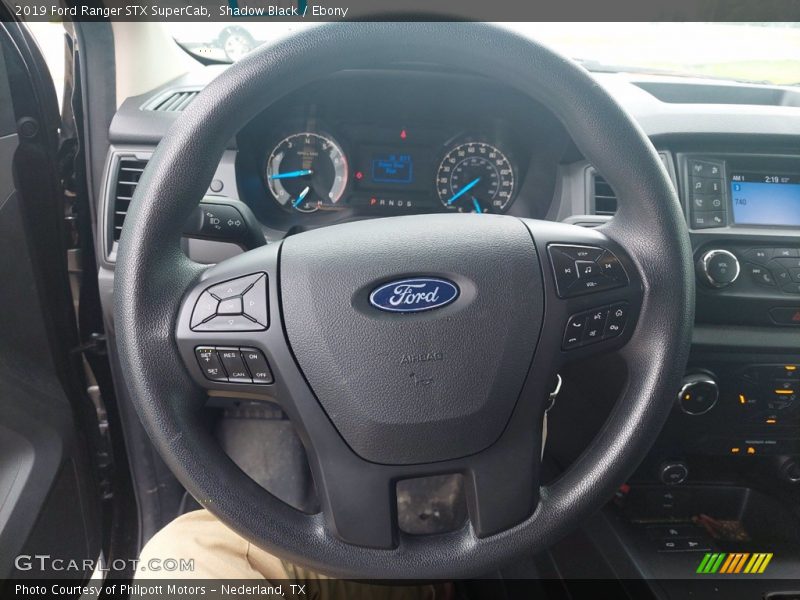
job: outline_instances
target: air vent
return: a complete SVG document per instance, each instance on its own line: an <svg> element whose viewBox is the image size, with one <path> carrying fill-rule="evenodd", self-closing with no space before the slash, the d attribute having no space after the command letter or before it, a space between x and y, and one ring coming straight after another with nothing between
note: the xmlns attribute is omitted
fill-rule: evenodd
<svg viewBox="0 0 800 600"><path fill-rule="evenodd" d="M132 158L121 158L118 163L117 176L113 206L114 213L113 224L113 240L118 241L121 233L123 224L134 192L137 186L142 173L148 161Z"/></svg>
<svg viewBox="0 0 800 600"><path fill-rule="evenodd" d="M615 192L602 176L596 173L592 175L593 181L593 209L592 214L604 216L612 216L616 213L617 207L617 198Z"/></svg>
<svg viewBox="0 0 800 600"><path fill-rule="evenodd" d="M144 107L148 110L162 112L181 112L190 104L199 93L199 90L186 90L184 91L176 91L163 96L159 97Z"/></svg>

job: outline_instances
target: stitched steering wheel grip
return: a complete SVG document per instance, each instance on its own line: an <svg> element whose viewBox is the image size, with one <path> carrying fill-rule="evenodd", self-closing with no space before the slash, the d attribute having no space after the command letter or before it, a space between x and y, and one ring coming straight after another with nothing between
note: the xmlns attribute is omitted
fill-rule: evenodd
<svg viewBox="0 0 800 600"><path fill-rule="evenodd" d="M205 507L247 539L285 559L333 576L361 578L416 578L475 577L518 555L546 548L603 505L636 467L665 423L688 356L693 315L694 280L688 233L675 191L654 148L635 122L582 67L542 46L493 26L469 23L354 23L314 28L252 52L212 81L179 117L156 149L139 183L122 231L116 264L114 320L122 372L143 425L169 467L189 492ZM390 67L399 60L467 71L508 84L544 105L560 119L581 151L617 191L619 206L614 220L596 230L496 215L434 215L399 217L337 225L296 235L207 268L191 262L180 249L182 226L205 193L228 141L249 121L281 97L327 75L345 69ZM286 410L305 445L323 510L307 515L284 504L251 480L227 457L209 431L202 413L209 389L225 388L256 394L264 390L248 384L210 384L198 373L194 349L208 345L254 348L267 358L276 378L268 393ZM608 420L578 460L552 484L542 488L538 479L541 422L551 378L561 364L602 352L618 352L627 365L627 383ZM397 531L394 485L405 478L453 472L464 476L470 521L455 532L412 537ZM199 297L210 285L256 274L264 275L269 323L259 332L196 332L188 320ZM432 277L455 289L447 306L402 316L370 304L371 292L405 276ZM618 272L616 284L574 295L559 288L552 258L564 248L588 248ZM571 315L595 309L628 313L622 333L576 349L564 348L564 329ZM442 360L431 361L422 386L396 359L398 352L438 352Z"/></svg>

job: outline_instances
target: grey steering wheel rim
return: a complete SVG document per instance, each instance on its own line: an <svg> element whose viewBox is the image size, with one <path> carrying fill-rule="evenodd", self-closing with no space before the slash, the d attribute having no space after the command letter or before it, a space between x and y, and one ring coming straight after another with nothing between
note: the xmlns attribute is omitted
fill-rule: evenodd
<svg viewBox="0 0 800 600"><path fill-rule="evenodd" d="M624 110L579 66L539 45L492 26L476 24L355 23L309 30L252 53L208 85L170 129L152 157L138 187L126 219L116 260L114 321L122 371L142 423L168 466L197 501L246 538L283 558L326 574L344 577L426 578L469 577L484 573L522 552L546 548L602 505L633 470L652 444L668 414L688 355L693 317L693 272L688 233L674 189L651 143ZM205 192L228 141L244 125L278 97L337 70L392 64L400 56L408 63L434 60L447 67L466 70L508 83L545 105L560 118L583 153L604 175L620 196L618 214L602 233L627 248L643 283L642 309L634 334L620 352L628 367L628 381L608 421L576 463L554 483L540 490L539 505L527 519L505 531L477 538L469 526L452 533L426 537L404 537L395 549L378 549L347 544L329 532L322 515L304 515L277 500L240 471L222 451L208 431L202 417L204 394L189 376L175 346L175 320L184 295L205 270L184 256L180 244L182 225Z"/></svg>

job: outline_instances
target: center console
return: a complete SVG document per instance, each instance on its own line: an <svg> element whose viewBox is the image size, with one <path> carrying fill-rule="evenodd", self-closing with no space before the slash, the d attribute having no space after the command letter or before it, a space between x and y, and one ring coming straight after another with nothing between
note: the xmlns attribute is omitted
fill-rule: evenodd
<svg viewBox="0 0 800 600"><path fill-rule="evenodd" d="M661 578L685 578L696 572L705 553L775 553L768 570L773 581L797 572L800 519L792 508L800 498L800 155L687 152L675 154L679 194L689 228L697 276L694 343L682 386L675 390L674 411L643 465L620 492L607 522L641 569ZM736 597L734 589L725 591L726 597Z"/></svg>
<svg viewBox="0 0 800 600"><path fill-rule="evenodd" d="M666 484L675 484L659 472L663 461L684 461L690 456L725 456L741 461L763 456L800 456L800 255L800 156L785 154L698 153L690 152L676 154L680 194L690 232L697 276L695 337L705 331L713 341L694 345L683 387L676 391L676 411L664 433L663 447L673 454L658 456L658 464L651 465L651 474ZM772 342L775 336L781 336L778 344Z"/></svg>

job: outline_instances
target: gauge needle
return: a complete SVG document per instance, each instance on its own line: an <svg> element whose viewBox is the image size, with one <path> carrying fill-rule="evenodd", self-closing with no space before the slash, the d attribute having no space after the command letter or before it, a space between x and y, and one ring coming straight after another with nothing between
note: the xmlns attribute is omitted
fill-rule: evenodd
<svg viewBox="0 0 800 600"><path fill-rule="evenodd" d="M472 199L473 204L476 213L482 213L482 210L480 205L477 199L473 196Z"/></svg>
<svg viewBox="0 0 800 600"><path fill-rule="evenodd" d="M450 205L454 202L460 197L477 185L481 178L482 177L477 177L462 188L454 195L448 200L447 204Z"/></svg>
<svg viewBox="0 0 800 600"><path fill-rule="evenodd" d="M310 190L311 189L307 186L306 186L293 203L293 207L297 208L302 202Z"/></svg>
<svg viewBox="0 0 800 600"><path fill-rule="evenodd" d="M310 169L304 169L290 172L274 174L269 176L269 179L280 179L293 178L300 177L312 174L314 172Z"/></svg>

